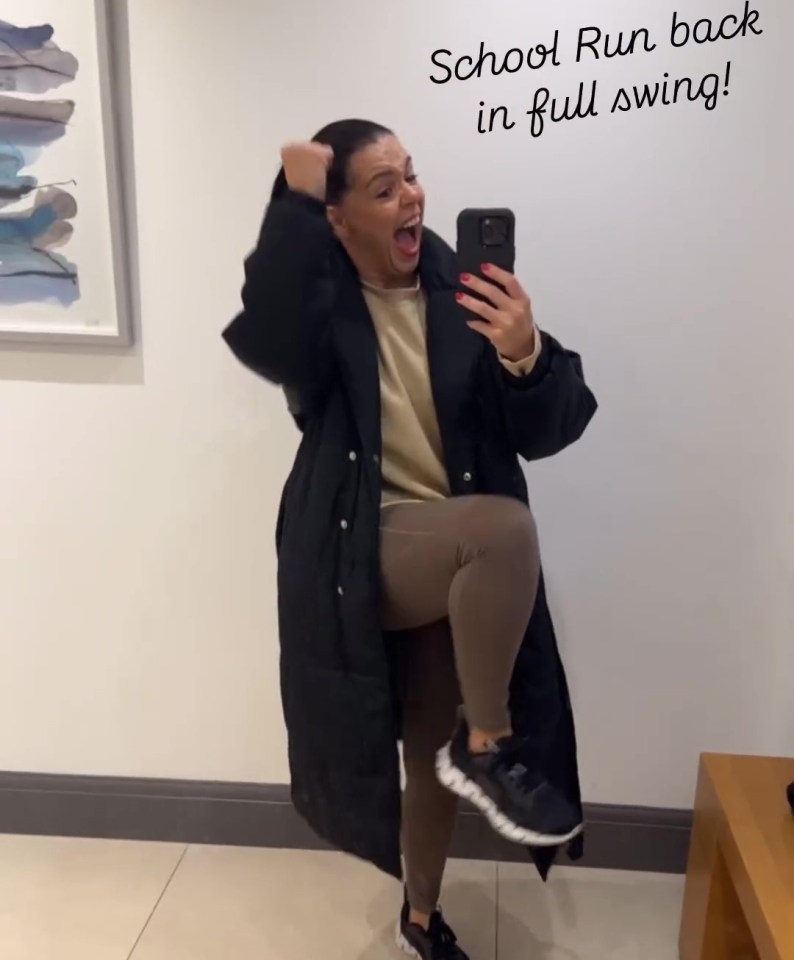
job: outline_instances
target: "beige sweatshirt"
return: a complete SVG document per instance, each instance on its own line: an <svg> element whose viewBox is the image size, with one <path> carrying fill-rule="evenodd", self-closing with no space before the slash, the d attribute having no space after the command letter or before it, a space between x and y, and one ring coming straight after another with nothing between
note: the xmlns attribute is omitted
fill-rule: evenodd
<svg viewBox="0 0 794 960"><path fill-rule="evenodd" d="M381 395L383 504L438 500L450 497L449 482L445 466L440 430L432 394L427 347L426 299L418 284L412 288L384 289L363 283L363 293L377 334ZM528 375L534 367L540 354L541 338L537 335L534 355L516 364L500 358L503 365L516 376Z"/></svg>

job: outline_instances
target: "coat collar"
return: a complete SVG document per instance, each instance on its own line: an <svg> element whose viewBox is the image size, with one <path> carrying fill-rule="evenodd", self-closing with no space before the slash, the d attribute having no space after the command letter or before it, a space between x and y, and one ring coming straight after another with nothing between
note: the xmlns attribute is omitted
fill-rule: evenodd
<svg viewBox="0 0 794 960"><path fill-rule="evenodd" d="M460 394L460 385L466 382L466 371L476 357L479 340L457 316L452 292L458 287L457 258L451 248L433 231L424 229L419 269L419 279L428 301L428 349L433 390L443 435L460 416L463 398ZM352 262L340 244L340 279L335 326L339 359L351 408L365 453L369 455L381 455L380 390L376 333L363 294L361 281Z"/></svg>

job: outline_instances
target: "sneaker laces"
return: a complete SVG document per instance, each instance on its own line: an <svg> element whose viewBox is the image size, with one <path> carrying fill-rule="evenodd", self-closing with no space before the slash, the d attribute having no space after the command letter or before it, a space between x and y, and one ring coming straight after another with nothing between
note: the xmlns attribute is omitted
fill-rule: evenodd
<svg viewBox="0 0 794 960"><path fill-rule="evenodd" d="M533 789L538 786L537 777L531 774L524 762L526 740L513 735L493 745L493 751L497 762L505 771L507 777L515 784L528 790Z"/></svg>

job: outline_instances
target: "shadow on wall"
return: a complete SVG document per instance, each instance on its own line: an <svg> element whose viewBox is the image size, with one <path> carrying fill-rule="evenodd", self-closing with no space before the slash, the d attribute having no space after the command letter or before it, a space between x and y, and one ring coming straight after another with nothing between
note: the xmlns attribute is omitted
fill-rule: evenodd
<svg viewBox="0 0 794 960"><path fill-rule="evenodd" d="M120 142L118 146L124 195L126 250L130 280L131 304L135 347L124 349L81 344L61 346L42 344L0 343L0 380L53 383L136 385L144 383L137 217L137 200L135 182L135 156L132 117L128 0L115 0L110 7L111 56Z"/></svg>

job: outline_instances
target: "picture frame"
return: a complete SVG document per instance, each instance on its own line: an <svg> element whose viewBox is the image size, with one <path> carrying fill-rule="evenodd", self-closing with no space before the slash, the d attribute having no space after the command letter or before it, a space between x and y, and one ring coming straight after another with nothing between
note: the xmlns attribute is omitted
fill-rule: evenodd
<svg viewBox="0 0 794 960"><path fill-rule="evenodd" d="M133 334L129 262L113 51L112 0L4 0L0 14L0 348L3 342L132 346Z"/></svg>

